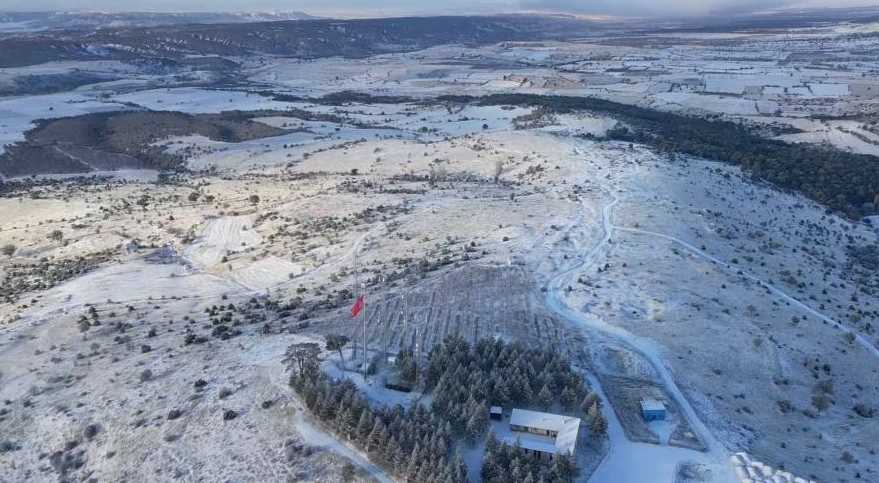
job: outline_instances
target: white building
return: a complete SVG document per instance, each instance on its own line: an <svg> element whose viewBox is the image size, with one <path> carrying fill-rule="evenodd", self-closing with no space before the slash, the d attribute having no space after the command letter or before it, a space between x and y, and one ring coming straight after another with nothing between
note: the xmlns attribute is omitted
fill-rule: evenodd
<svg viewBox="0 0 879 483"><path fill-rule="evenodd" d="M513 409L510 420L510 428L514 433L503 439L504 443L510 445L519 444L525 451L545 457L552 458L559 454L574 455L581 421L580 418L520 409Z"/></svg>

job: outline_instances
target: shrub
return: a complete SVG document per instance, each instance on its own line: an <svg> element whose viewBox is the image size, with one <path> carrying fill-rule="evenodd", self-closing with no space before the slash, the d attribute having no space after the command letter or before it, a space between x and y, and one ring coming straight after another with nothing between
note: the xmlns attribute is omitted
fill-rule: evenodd
<svg viewBox="0 0 879 483"><path fill-rule="evenodd" d="M876 411L872 408L862 403L856 404L853 409L855 413L864 418L870 418L874 417Z"/></svg>
<svg viewBox="0 0 879 483"><path fill-rule="evenodd" d="M3 440L5 441L0 441L0 454L20 450L21 446L11 441Z"/></svg>
<svg viewBox="0 0 879 483"><path fill-rule="evenodd" d="M11 257L17 251L17 247L15 245L11 244L5 244L0 251L4 256Z"/></svg>
<svg viewBox="0 0 879 483"><path fill-rule="evenodd" d="M97 424L89 424L84 430L84 434L85 438L90 440L94 438L100 431L100 426Z"/></svg>
<svg viewBox="0 0 879 483"><path fill-rule="evenodd" d="M341 476L342 481L347 482L353 481L355 477L355 472L356 474L355 468L350 462L346 462L342 467Z"/></svg>

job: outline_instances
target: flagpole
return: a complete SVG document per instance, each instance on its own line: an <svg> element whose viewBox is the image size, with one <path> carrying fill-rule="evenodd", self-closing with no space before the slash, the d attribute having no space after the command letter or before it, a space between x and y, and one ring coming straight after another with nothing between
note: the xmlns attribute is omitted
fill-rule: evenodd
<svg viewBox="0 0 879 483"><path fill-rule="evenodd" d="M355 308L360 297L360 289L357 260L357 247L355 244L353 256L354 268L354 282ZM356 348L357 344L355 342L354 347L354 357L356 361ZM351 338L356 340L356 336Z"/></svg>
<svg viewBox="0 0 879 483"><path fill-rule="evenodd" d="M363 360L364 366L364 376L367 370L368 364L368 357L367 334L367 316L365 296L366 288L366 284L364 281L363 290L363 318L362 331L364 350Z"/></svg>
<svg viewBox="0 0 879 483"><path fill-rule="evenodd" d="M357 248L355 246L354 257L355 282L356 288L357 300L360 301L360 310L362 313L362 331L363 353L363 370L365 375L368 364L367 330L366 329L367 320L365 294L365 282L361 286L359 279L359 272L357 252Z"/></svg>

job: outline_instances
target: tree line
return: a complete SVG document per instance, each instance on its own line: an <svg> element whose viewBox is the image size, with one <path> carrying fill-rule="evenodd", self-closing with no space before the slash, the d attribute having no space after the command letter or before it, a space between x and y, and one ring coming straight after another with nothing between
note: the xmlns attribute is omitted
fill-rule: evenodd
<svg viewBox="0 0 879 483"><path fill-rule="evenodd" d="M574 372L568 362L557 353L493 339L482 339L473 346L459 336L451 336L431 350L423 374L423 388L432 393L432 409L450 422L454 430L472 440L484 434L488 424L488 413L490 405L527 407L536 406L545 410L549 409L557 402L567 411L573 410L587 397L588 392L580 376Z"/></svg>
<svg viewBox="0 0 879 483"><path fill-rule="evenodd" d="M309 411L326 427L367 454L371 461L401 480L417 482L467 483L467 468L459 454L454 451L455 442L452 428L439 414L429 411L417 403L407 410L400 406L373 407L349 379L335 380L319 370L320 346L307 343L290 346L285 361L291 374L290 384L303 400Z"/></svg>
<svg viewBox="0 0 879 483"><path fill-rule="evenodd" d="M646 144L664 152L676 152L707 159L731 163L740 166L757 179L766 181L784 189L794 190L826 206L841 211L854 219L869 213L863 206L873 202L879 191L879 161L877 157L806 144L789 143L760 136L756 131L736 122L670 113L590 97L548 96L532 94L494 94L482 97L464 96L442 96L436 99L442 102L475 103L479 105L526 105L548 109L556 113L587 111L611 115L623 121L627 126L620 126L607 133L609 139Z"/></svg>

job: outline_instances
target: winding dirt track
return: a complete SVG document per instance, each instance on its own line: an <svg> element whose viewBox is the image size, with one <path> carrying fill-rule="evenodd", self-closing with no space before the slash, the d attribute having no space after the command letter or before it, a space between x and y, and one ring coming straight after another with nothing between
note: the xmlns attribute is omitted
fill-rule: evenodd
<svg viewBox="0 0 879 483"><path fill-rule="evenodd" d="M639 483L645 481L644 467L651 467L652 482L660 474L670 482L674 481L677 466L682 463L694 461L707 465L712 469L715 483L732 483L736 481L728 462L729 453L702 421L676 384L670 372L662 361L660 349L650 340L638 337L619 327L614 326L570 308L563 299L563 291L575 273L593 264L598 256L609 245L615 227L612 222L612 211L620 200L612 194L612 201L602 208L603 237L585 254L577 257L575 263L563 268L550 279L546 293L547 306L561 317L578 326L583 326L599 331L640 355L652 365L664 384L708 449L706 453L685 449L631 442L626 437L614 412L606 411L609 420L610 452L589 480L595 483ZM578 228L582 221L582 215L566 230L569 234ZM599 393L603 392L597 379L593 378L591 382L595 385Z"/></svg>

